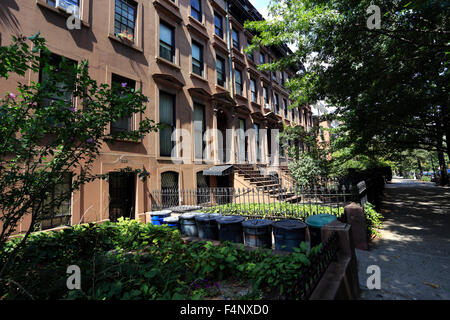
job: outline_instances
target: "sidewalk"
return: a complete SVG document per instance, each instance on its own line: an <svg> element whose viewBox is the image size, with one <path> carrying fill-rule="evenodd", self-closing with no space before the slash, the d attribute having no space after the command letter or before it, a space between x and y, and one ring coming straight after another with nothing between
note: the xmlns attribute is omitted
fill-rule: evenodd
<svg viewBox="0 0 450 320"><path fill-rule="evenodd" d="M382 207L382 213L385 218L381 232L381 237L373 242L369 251L356 250L358 261L360 285L362 289L361 299L369 300L392 299L450 299L450 188L438 187L431 183L394 178L391 184L386 185L384 201ZM381 270L381 290L369 290L365 284L369 275L366 272L368 265L378 265Z"/></svg>

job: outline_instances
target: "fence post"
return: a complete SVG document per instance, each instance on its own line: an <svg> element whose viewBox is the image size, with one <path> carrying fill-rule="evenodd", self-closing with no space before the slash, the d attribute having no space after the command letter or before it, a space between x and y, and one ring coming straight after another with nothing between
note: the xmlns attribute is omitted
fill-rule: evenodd
<svg viewBox="0 0 450 320"><path fill-rule="evenodd" d="M368 242L369 236L368 238L367 222L365 214L363 209L358 203L352 202L344 208L344 218L345 222L351 225L355 247L362 250L368 250Z"/></svg>
<svg viewBox="0 0 450 320"><path fill-rule="evenodd" d="M310 300L337 299L357 299L360 293L358 273L358 267L353 238L352 227L348 224L337 221L334 221L322 227L321 232L322 241L326 241L335 231L338 236L339 247L338 254L338 261L332 263L326 273L321 280L311 296Z"/></svg>

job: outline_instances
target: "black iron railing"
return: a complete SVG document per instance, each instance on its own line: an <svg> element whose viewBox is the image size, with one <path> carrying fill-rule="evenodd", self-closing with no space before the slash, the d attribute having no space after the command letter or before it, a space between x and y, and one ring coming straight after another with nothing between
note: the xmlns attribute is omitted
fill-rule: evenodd
<svg viewBox="0 0 450 320"><path fill-rule="evenodd" d="M344 187L337 188L316 188L308 189L297 187L293 188L271 187L243 188L203 188L187 190L179 189L170 189L154 190L150 192L151 207L152 211L166 209L182 212L193 210L201 210L207 212L215 212L227 215L240 215L253 217L278 218L289 217L302 219L312 214L325 213L341 216L346 205L355 199L357 195Z"/></svg>
<svg viewBox="0 0 450 320"><path fill-rule="evenodd" d="M303 271L298 279L286 296L287 299L296 300L308 300L327 269L333 261L337 261L337 254L339 249L338 236L336 232L333 232L327 240L321 244L321 250L316 254L314 254L309 257L310 263Z"/></svg>

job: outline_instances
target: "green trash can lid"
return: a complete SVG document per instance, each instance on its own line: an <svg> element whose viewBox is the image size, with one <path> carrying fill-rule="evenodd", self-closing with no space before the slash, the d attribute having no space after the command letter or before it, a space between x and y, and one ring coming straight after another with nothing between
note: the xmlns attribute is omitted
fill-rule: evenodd
<svg viewBox="0 0 450 320"><path fill-rule="evenodd" d="M329 214L317 214L319 215L314 215L307 218L305 222L306 222L306 224L312 227L320 228L329 223L337 219L337 217Z"/></svg>

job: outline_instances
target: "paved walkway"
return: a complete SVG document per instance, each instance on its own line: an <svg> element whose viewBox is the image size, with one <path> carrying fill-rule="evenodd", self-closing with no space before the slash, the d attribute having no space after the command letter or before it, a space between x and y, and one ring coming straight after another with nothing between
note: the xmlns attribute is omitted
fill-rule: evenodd
<svg viewBox="0 0 450 320"><path fill-rule="evenodd" d="M362 289L361 299L396 299L406 300L437 299L450 299L450 188L437 187L432 183L420 182L398 178L394 178L384 191L385 196L381 210L385 218L381 232L381 237L373 242L369 251L357 250L360 285ZM381 270L381 290L369 290L365 284L369 275L366 272L368 265L378 265Z"/></svg>

